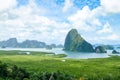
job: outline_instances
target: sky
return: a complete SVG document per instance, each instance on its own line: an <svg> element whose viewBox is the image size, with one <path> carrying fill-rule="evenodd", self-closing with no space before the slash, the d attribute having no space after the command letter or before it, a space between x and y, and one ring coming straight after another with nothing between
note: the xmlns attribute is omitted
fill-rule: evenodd
<svg viewBox="0 0 120 80"><path fill-rule="evenodd" d="M36 40L40 41L45 42L48 44L53 44L51 43L60 44L64 44L65 38L69 30L73 29L73 28L77 29L79 33L84 39L92 44L120 44L120 9L119 0L0 0L0 41L6 40L10 38L17 38L19 42L21 42L28 39L31 40Z"/></svg>

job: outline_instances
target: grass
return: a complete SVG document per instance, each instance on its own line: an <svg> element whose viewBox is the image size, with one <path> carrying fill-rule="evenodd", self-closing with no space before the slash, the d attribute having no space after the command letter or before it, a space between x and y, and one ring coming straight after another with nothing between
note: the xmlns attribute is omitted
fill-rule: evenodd
<svg viewBox="0 0 120 80"><path fill-rule="evenodd" d="M31 54L29 55L24 54L22 55L18 54L19 51L0 51L0 61L7 63L14 64L20 67L26 68L29 72L37 72L35 73L42 71L53 72L57 71L61 71L72 75L76 77L77 79L84 78L84 80L119 80L120 78L120 57L118 56L112 56L108 58L104 58L88 59L68 59L62 58L66 55L56 55L52 53L35 52L31 52ZM52 55L47 55L50 54Z"/></svg>

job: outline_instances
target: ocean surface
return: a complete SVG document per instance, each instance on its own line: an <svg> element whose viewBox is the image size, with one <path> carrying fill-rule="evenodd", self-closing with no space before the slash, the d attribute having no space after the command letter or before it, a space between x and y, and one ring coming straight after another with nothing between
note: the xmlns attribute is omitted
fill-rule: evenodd
<svg viewBox="0 0 120 80"><path fill-rule="evenodd" d="M77 52L73 52L63 51L63 49L61 48L53 48L52 50L48 50L44 48L0 48L0 50L9 51L10 50L14 50L27 51L34 51L47 52L52 52L56 54L65 54L68 56L65 58L72 58L77 59L81 59L94 58L105 58L110 56L108 55L116 55L120 56L120 54L111 54L112 52L112 50L107 50L107 53L89 53ZM118 49L116 50L120 52L120 49Z"/></svg>

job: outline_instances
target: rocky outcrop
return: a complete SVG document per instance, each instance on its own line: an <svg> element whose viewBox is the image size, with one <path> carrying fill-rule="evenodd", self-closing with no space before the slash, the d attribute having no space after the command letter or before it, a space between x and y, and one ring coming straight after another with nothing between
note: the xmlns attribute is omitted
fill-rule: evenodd
<svg viewBox="0 0 120 80"><path fill-rule="evenodd" d="M15 48L44 48L48 47L48 45L44 42L39 41L35 40L26 40L20 43L18 42L16 38L11 38L5 41L0 41L0 47L3 48L8 48L6 47ZM59 44L60 45L52 44L50 46L49 44L50 47L55 48L63 48L63 45Z"/></svg>
<svg viewBox="0 0 120 80"><path fill-rule="evenodd" d="M115 50L114 51L113 49L112 54L120 54L120 53Z"/></svg>
<svg viewBox="0 0 120 80"><path fill-rule="evenodd" d="M18 43L16 38L10 38L9 40L5 41L1 41L0 43L0 47L12 47L10 46L14 47L17 47Z"/></svg>
<svg viewBox="0 0 120 80"><path fill-rule="evenodd" d="M43 48L47 45L43 42L41 42L34 40L25 40L27 41L23 41L23 42L19 44L19 47L26 48Z"/></svg>
<svg viewBox="0 0 120 80"><path fill-rule="evenodd" d="M95 48L95 52L98 53L106 53L107 52L105 48L102 46L98 46Z"/></svg>
<svg viewBox="0 0 120 80"><path fill-rule="evenodd" d="M68 51L72 51L85 52L94 52L94 50L92 46L92 45L82 38L80 34L78 33L76 29L73 29L69 31L66 37L64 46L64 50Z"/></svg>
<svg viewBox="0 0 120 80"><path fill-rule="evenodd" d="M0 47L4 48L5 47L18 48L42 48L46 46L47 45L43 42L38 41L34 40L27 40L20 43L19 44L16 38L11 38L5 41L0 41Z"/></svg>

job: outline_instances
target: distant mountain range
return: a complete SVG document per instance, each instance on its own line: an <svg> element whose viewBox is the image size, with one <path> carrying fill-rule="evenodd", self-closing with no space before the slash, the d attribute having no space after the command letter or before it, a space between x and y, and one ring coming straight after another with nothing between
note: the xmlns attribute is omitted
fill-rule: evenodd
<svg viewBox="0 0 120 80"><path fill-rule="evenodd" d="M58 45L54 44L48 45L44 42L42 42L35 40L26 40L20 43L18 42L16 38L11 38L5 41L0 41L0 47L5 48L5 47L18 48L47 48L45 47L49 46L53 48L63 48L63 45L59 44L61 45Z"/></svg>

